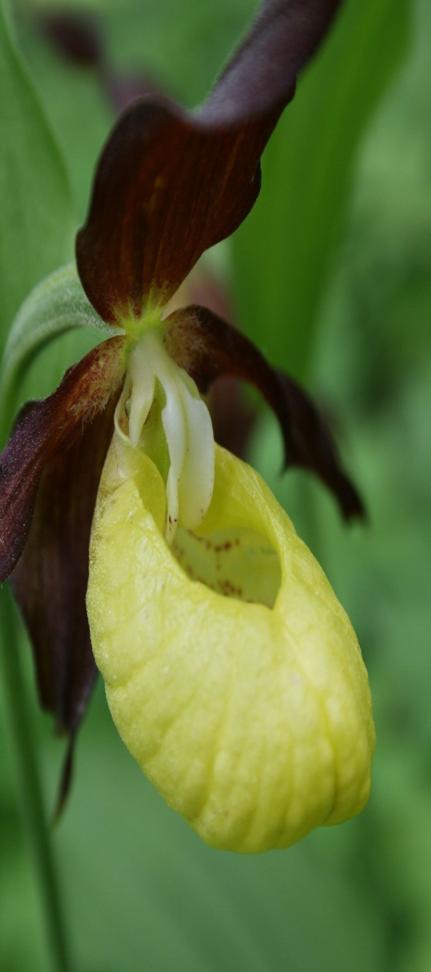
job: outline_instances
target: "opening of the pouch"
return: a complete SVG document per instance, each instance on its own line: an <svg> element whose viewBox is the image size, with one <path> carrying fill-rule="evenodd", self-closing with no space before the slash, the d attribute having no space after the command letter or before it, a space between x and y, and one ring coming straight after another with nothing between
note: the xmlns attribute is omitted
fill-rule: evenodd
<svg viewBox="0 0 431 972"><path fill-rule="evenodd" d="M225 529L208 535L200 536L180 527L177 532L171 551L183 569L192 580L200 581L221 595L247 602L257 603L273 608L281 581L281 571L278 555L263 536L254 531L238 528Z"/></svg>

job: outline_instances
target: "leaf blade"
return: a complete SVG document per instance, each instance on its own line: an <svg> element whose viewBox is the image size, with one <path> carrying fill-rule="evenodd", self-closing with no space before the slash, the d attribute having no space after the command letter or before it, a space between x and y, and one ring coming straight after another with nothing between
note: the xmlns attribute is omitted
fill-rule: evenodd
<svg viewBox="0 0 431 972"><path fill-rule="evenodd" d="M73 224L73 207L65 167L54 137L49 127L27 71L14 44L8 24L5 5L0 4L0 88L2 92L2 110L0 118L0 139L2 147L0 162L0 193L2 201L0 216L0 288L2 295L0 310L0 348L3 344L6 331L21 302L34 284L43 276L65 261L71 252Z"/></svg>
<svg viewBox="0 0 431 972"><path fill-rule="evenodd" d="M348 205L352 172L361 142L371 116L408 47L410 0L401 0L395 19L391 0L369 0L359 4L347 3L318 59L300 85L288 114L275 134L264 158L262 193L253 213L233 239L234 269L238 307L245 327L262 348L297 376L303 376L306 370L320 307L331 270L333 255L340 238Z"/></svg>

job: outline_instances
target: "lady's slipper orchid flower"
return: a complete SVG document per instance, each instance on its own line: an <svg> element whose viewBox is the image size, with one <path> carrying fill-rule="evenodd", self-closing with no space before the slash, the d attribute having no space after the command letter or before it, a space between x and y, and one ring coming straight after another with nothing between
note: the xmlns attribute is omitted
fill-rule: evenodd
<svg viewBox="0 0 431 972"><path fill-rule="evenodd" d="M128 748L167 800L214 846L249 852L287 846L319 824L339 822L360 810L367 798L374 737L367 677L353 630L324 575L257 473L214 444L211 420L202 395L219 375L232 375L255 384L278 417L284 437L286 462L309 467L332 489L346 518L362 513L360 498L341 468L332 440L312 403L292 380L272 369L251 342L206 308L194 305L172 311L172 298L204 250L231 234L248 213L259 192L259 158L281 111L293 96L297 75L317 48L339 4L337 0L264 0L257 20L201 109L189 114L167 100L149 98L136 102L120 119L103 150L96 173L88 219L77 238L77 265L81 283L101 325L112 326L112 336L70 370L50 398L25 406L0 460L0 577L10 576L33 642L41 700L73 740L96 673L92 653L102 673L113 718Z"/></svg>

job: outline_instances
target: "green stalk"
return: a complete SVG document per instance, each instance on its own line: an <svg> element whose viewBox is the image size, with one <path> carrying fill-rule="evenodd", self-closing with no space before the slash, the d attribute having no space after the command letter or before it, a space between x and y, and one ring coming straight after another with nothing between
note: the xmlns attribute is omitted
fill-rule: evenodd
<svg viewBox="0 0 431 972"><path fill-rule="evenodd" d="M6 713L13 750L21 807L31 847L39 892L40 904L43 912L51 962L52 972L68 972L71 968L68 952L58 883L47 819L44 806L34 731L27 696L27 688L19 650L17 622L9 590L4 586L0 593L0 616L2 667L2 679L6 704Z"/></svg>

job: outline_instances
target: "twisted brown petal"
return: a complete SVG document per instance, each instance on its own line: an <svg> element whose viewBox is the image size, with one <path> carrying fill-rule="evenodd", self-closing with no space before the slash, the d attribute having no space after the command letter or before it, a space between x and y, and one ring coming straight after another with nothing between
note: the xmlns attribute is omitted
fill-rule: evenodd
<svg viewBox="0 0 431 972"><path fill-rule="evenodd" d="M67 373L56 392L44 401L28 404L21 412L10 440L0 458L0 567L2 580L15 568L11 578L14 593L30 635L41 705L54 716L58 729L68 732L69 740L57 802L57 815L62 808L70 784L76 731L87 705L96 674L91 648L85 605L90 529L100 474L113 429L113 413L123 373L122 338L113 338L90 353Z"/></svg>
<svg viewBox="0 0 431 972"><path fill-rule="evenodd" d="M364 515L363 503L355 487L343 469L330 431L312 400L293 379L271 367L257 348L251 341L222 319L204 307L193 305L173 313L167 320L166 344L171 355L195 380L201 392L205 394L216 378L231 376L245 381L255 386L261 393L278 418L283 436L286 466L300 466L313 472L325 483L337 500L343 515L347 519Z"/></svg>
<svg viewBox="0 0 431 972"><path fill-rule="evenodd" d="M119 386L124 368L122 352L123 339L116 337L97 347L67 372L58 389L48 399L27 404L20 413L9 442L0 456L0 581L4 580L13 570L22 552L29 533L39 483L48 464L82 438L83 433L97 415L105 410Z"/></svg>
<svg viewBox="0 0 431 972"><path fill-rule="evenodd" d="M281 111L293 96L298 72L304 67L325 34L340 0L264 0L259 17L199 112L191 115L165 99L144 99L132 106L121 118L105 146L98 165L87 222L77 237L77 262L82 283L92 305L107 322L115 322L128 315L141 316L145 302L167 302L204 250L231 234L246 216L260 191L259 158Z"/></svg>
<svg viewBox="0 0 431 972"><path fill-rule="evenodd" d="M73 443L58 451L46 465L40 481L29 535L22 555L12 576L12 586L30 636L35 661L40 701L43 707L54 715L58 729L73 733L84 713L96 673L91 648L85 603L88 574L88 556L90 532L100 475L113 430L113 412L118 393L114 393L105 410L97 414Z"/></svg>

